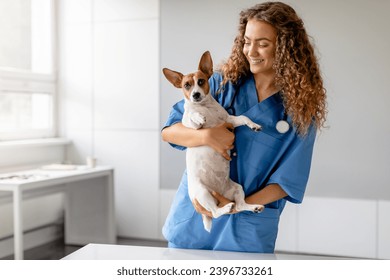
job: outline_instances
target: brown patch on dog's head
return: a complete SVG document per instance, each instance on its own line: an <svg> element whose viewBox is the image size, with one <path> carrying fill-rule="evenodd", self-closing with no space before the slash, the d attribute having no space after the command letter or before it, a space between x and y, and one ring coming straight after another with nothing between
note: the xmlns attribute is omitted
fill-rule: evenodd
<svg viewBox="0 0 390 280"><path fill-rule="evenodd" d="M209 51L206 51L202 56L200 60L197 72L184 75L182 73L166 68L163 69L163 72L168 81L172 83L176 88L182 88L185 98L189 99L196 97L198 93L202 91L203 95L207 95L210 89L209 85L208 80L211 76L213 72L213 63Z"/></svg>

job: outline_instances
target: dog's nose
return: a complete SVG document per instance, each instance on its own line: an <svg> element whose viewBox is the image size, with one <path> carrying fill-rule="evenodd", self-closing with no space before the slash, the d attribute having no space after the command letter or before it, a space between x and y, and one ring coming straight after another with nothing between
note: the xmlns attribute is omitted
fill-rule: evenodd
<svg viewBox="0 0 390 280"><path fill-rule="evenodd" d="M192 96L193 98L193 99L197 101L198 100L199 100L201 96L200 92L195 92L195 94L194 92Z"/></svg>

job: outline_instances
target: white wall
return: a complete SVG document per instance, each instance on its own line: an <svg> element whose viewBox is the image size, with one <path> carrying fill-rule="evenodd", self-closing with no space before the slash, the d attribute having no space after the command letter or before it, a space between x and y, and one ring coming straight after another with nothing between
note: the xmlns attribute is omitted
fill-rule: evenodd
<svg viewBox="0 0 390 280"><path fill-rule="evenodd" d="M320 55L320 61L328 92L329 113L328 122L329 127L318 139L314 158L309 195L337 197L390 200L390 136L390 126L387 121L390 117L390 112L387 107L390 103L390 81L388 77L390 72L390 38L387 34L390 23L390 19L387 12L390 8L390 1L384 0L367 1L361 0L346 0L342 1L295 1L295 5L304 18L309 32L315 39Z"/></svg>
<svg viewBox="0 0 390 280"><path fill-rule="evenodd" d="M87 155L97 156L98 164L109 165L115 167L115 197L118 228L118 234L123 237L155 238L159 235L158 220L158 153L160 137L158 120L159 46L159 0L61 0L59 7L60 28L59 33L59 84L61 111L61 135L73 140L74 144L68 151L68 159L75 163L84 163Z"/></svg>

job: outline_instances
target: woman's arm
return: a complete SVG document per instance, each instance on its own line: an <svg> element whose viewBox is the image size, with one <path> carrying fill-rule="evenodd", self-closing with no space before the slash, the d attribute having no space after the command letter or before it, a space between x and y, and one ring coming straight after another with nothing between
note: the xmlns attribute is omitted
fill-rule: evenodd
<svg viewBox="0 0 390 280"><path fill-rule="evenodd" d="M233 132L233 125L229 123L225 123L219 126L211 128L207 128L195 130L195 129L185 127L182 123L177 123L173 125L165 128L164 128L161 133L163 141L169 142L178 145L186 147L193 147L202 146L206 145L212 148L223 156L228 160L231 159L229 155L228 151L232 149L235 136Z"/></svg>
<svg viewBox="0 0 390 280"><path fill-rule="evenodd" d="M277 184L270 184L266 186L266 187L259 191L247 197L246 197L245 201L249 204L258 204L265 205L283 198L287 196L287 193Z"/></svg>

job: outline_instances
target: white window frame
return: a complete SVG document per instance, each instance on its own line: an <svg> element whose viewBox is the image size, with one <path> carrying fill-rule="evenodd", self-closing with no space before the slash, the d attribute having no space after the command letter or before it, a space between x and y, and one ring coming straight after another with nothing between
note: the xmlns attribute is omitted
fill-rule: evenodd
<svg viewBox="0 0 390 280"><path fill-rule="evenodd" d="M36 73L29 71L14 69L0 67L0 92L5 92L10 93L15 92L32 93L44 93L52 96L51 114L52 118L50 121L51 125L49 129L31 129L21 130L17 132L8 132L0 131L0 141L44 138L55 137L57 134L58 120L57 111L57 68L56 57L57 59L56 42L56 32L57 28L56 15L56 0L50 0L51 10L51 21L52 23L50 33L51 31L52 67L52 72L48 74Z"/></svg>

